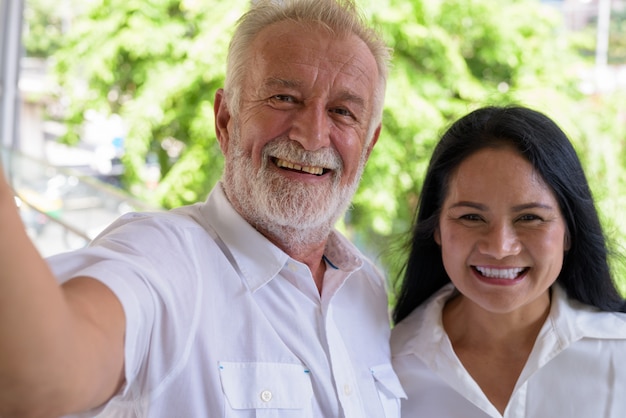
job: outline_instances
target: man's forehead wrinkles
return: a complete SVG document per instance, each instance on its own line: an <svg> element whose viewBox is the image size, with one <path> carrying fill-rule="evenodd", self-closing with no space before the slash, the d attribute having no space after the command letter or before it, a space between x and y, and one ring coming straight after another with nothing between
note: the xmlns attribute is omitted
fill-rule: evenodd
<svg viewBox="0 0 626 418"><path fill-rule="evenodd" d="M362 97L359 95L349 91L344 90L339 93L336 97L339 101L343 102L347 102L351 103L360 107L366 107L366 100Z"/></svg>
<svg viewBox="0 0 626 418"><path fill-rule="evenodd" d="M263 80L261 86L269 88L303 88L307 83L301 79L276 76L269 76ZM334 95L339 98L349 101L358 102L363 103L365 100L359 93L355 92L351 89L339 87ZM318 78L312 81L312 85L317 84ZM332 80L331 85L336 85L335 80Z"/></svg>
<svg viewBox="0 0 626 418"><path fill-rule="evenodd" d="M299 87L303 85L302 81L299 80L283 78L274 76L270 76L265 79L262 86L271 87L276 87L295 88Z"/></svg>
<svg viewBox="0 0 626 418"><path fill-rule="evenodd" d="M368 76L367 65L359 55L355 53L348 55L341 53L337 53L330 55L327 54L323 60L320 60L317 53L302 56L303 51L309 50L313 52L318 52L313 48L309 48L299 49L297 54L291 55L286 53L293 47L288 47L282 50L283 53L276 56L276 50L272 49L270 53L262 53L256 58L262 61L283 60L284 55L290 58L284 63L291 65L315 68L319 70L338 74L341 73L355 77Z"/></svg>

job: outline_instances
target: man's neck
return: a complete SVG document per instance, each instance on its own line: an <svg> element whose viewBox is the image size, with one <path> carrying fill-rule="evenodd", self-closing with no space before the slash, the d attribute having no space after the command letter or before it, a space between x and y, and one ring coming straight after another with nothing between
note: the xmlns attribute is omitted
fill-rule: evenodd
<svg viewBox="0 0 626 418"><path fill-rule="evenodd" d="M322 290L323 280L326 269L326 264L323 257L327 241L330 231L326 228L318 228L314 230L303 230L299 228L281 227L278 235L276 230L272 231L264 231L257 228L264 236L292 258L308 266L320 294ZM312 238L310 241L306 241L306 237Z"/></svg>

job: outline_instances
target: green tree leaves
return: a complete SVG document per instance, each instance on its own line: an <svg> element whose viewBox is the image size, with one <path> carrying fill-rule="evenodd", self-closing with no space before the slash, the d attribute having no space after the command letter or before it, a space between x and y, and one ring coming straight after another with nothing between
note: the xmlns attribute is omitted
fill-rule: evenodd
<svg viewBox="0 0 626 418"><path fill-rule="evenodd" d="M549 114L569 132L586 166L613 243L626 237L626 226L619 223L619 209L625 206L618 196L626 196L624 133L624 117L617 98L597 96L592 100L579 93L579 70L587 65L570 44L557 12L534 0L513 0L499 3L492 0L362 0L363 7L395 51L388 87L382 133L374 150L352 208L344 220L346 232L387 271L391 279L395 278L404 253L395 250L411 223L428 159L441 131L453 120L480 105L519 102ZM214 134L213 95L223 83L227 46L235 21L248 6L249 0L123 0L96 0L80 4L84 12L75 17L61 50L54 55L67 109L68 139L80 137L82 119L86 108L121 115L128 125L126 144L126 186L136 195L170 208L203 199L222 173L222 157ZM162 178L155 190L147 187L144 175L147 161L156 161ZM183 144L182 153L175 154L163 144ZM615 261L620 277L625 269Z"/></svg>

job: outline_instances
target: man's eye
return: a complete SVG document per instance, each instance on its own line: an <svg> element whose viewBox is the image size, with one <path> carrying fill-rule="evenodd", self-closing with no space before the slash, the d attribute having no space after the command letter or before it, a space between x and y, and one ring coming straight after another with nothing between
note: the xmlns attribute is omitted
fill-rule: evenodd
<svg viewBox="0 0 626 418"><path fill-rule="evenodd" d="M348 110L344 108L334 108L336 109L332 109L331 112L335 113L341 116L352 117L354 117L353 113Z"/></svg>
<svg viewBox="0 0 626 418"><path fill-rule="evenodd" d="M276 101L289 103L293 103L295 102L295 98L292 96L286 95L282 95L278 94L280 95L275 95L270 98Z"/></svg>

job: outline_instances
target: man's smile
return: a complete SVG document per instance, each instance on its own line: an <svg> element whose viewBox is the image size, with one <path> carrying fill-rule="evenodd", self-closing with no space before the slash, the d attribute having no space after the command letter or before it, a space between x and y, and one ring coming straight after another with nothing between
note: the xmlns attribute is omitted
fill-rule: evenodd
<svg viewBox="0 0 626 418"><path fill-rule="evenodd" d="M329 169L317 166L306 166L284 160L277 158L272 158L272 160L277 167L279 168L302 172L319 176L329 171Z"/></svg>

